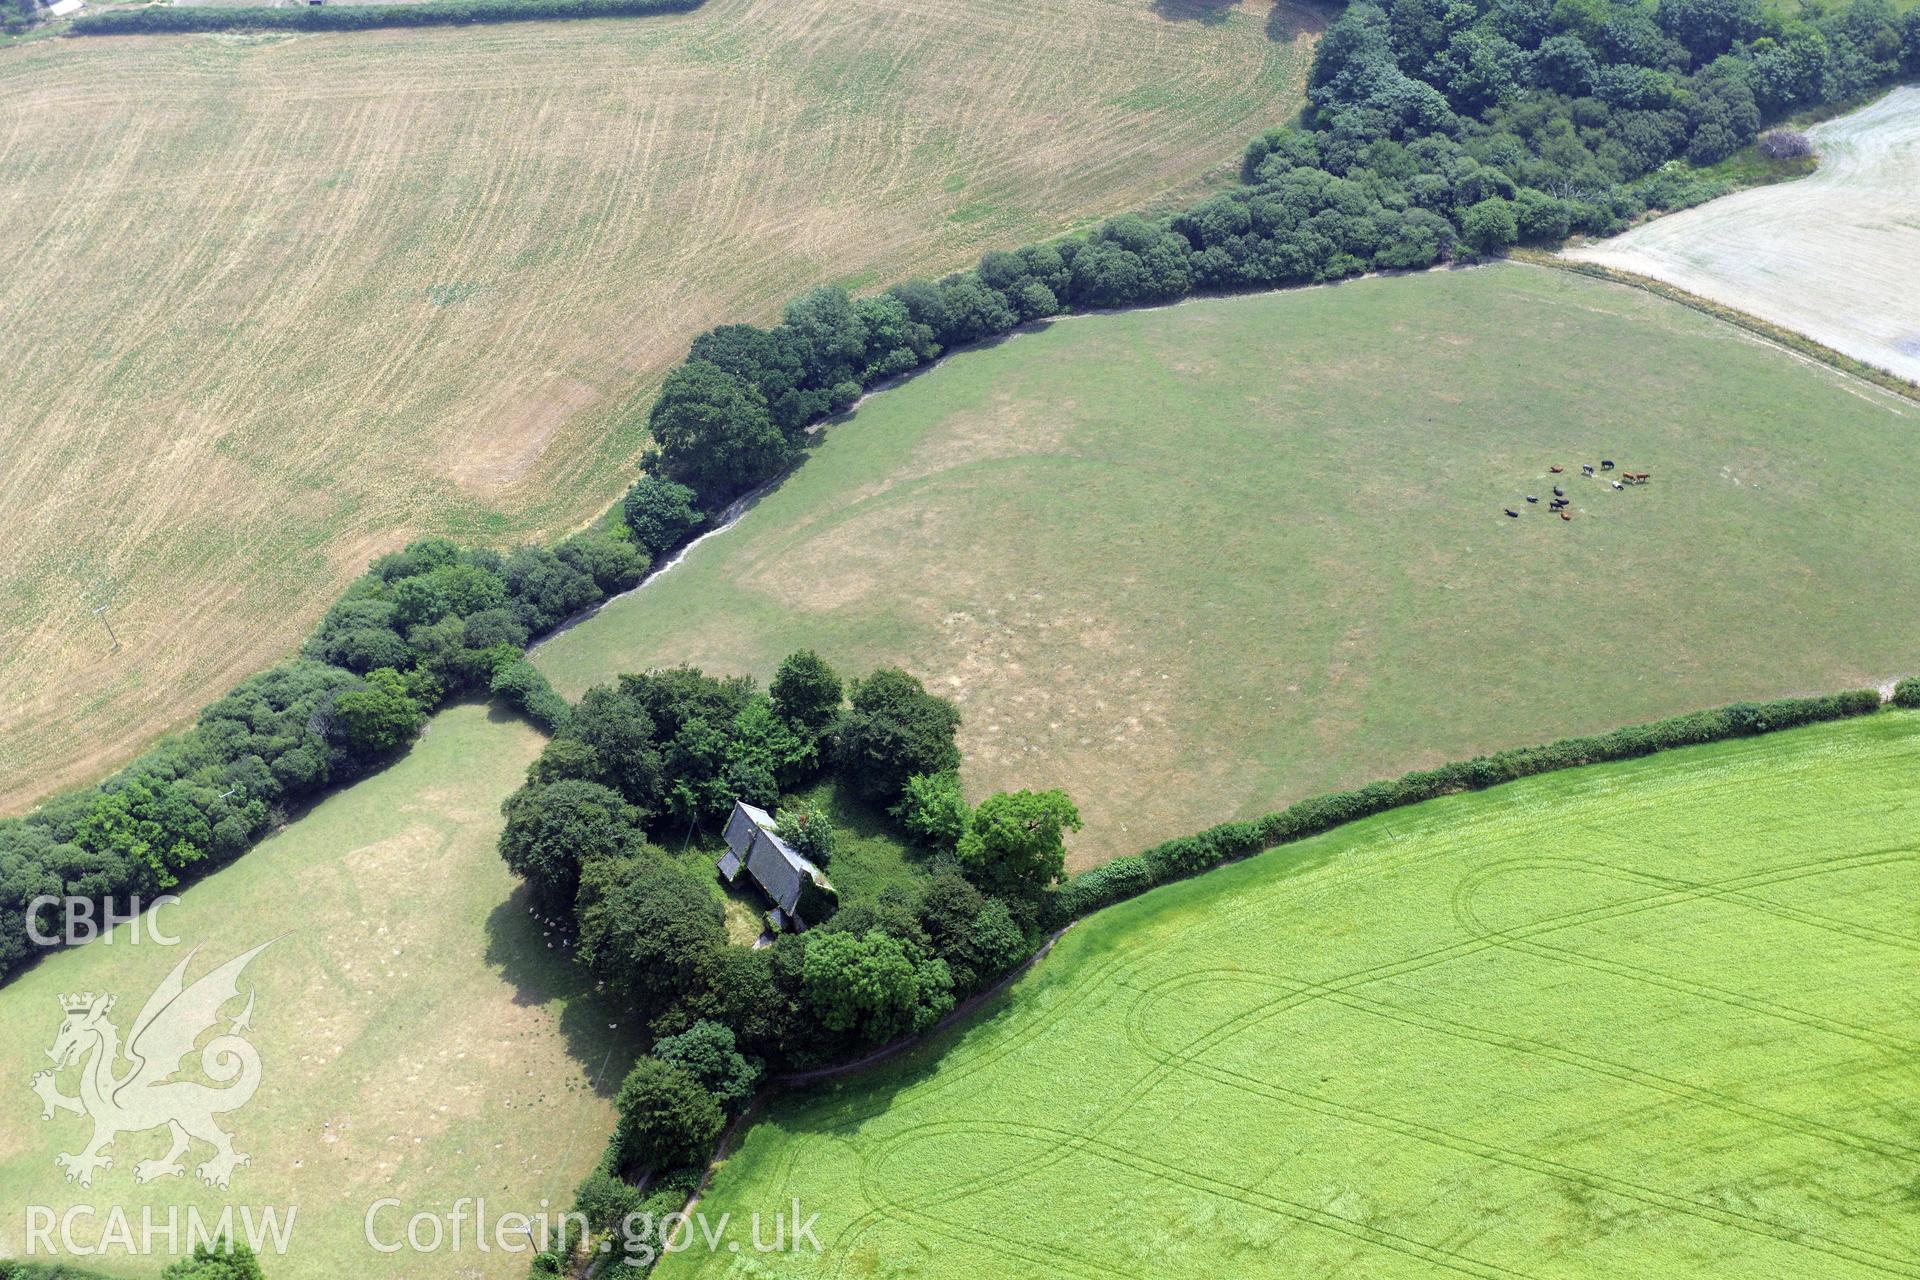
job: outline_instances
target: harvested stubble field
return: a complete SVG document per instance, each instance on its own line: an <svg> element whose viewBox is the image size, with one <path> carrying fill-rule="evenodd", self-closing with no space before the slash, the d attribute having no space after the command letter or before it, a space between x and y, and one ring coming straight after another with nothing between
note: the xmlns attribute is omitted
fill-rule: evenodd
<svg viewBox="0 0 1920 1280"><path fill-rule="evenodd" d="M672 571L540 648L537 660L569 697L615 673L677 663L769 676L784 653L810 645L850 673L899 662L961 705L968 791L1065 786L1089 824L1069 845L1079 867L1312 794L1474 754L1750 698L1876 683L1920 668L1918 454L1889 444L1914 429L1915 406L1638 290L1511 264L1064 321L955 360L869 400L735 527L699 545ZM1618 493L1575 465L1608 457L1653 481ZM1570 524L1543 510L1557 478L1574 499Z"/></svg>
<svg viewBox="0 0 1920 1280"><path fill-rule="evenodd" d="M1895 90L1861 110L1810 129L1820 165L1808 178L1743 192L1644 224L1620 236L1571 248L1568 256L1656 278L1808 335L1841 352L1913 381L1920 381L1920 214L1913 195L1920 187L1920 86Z"/></svg>
<svg viewBox="0 0 1920 1280"><path fill-rule="evenodd" d="M469 1223L464 1251L431 1256L375 1254L365 1243L363 1219L376 1200L401 1199L405 1211L383 1210L375 1224L383 1241L401 1234L413 1212L448 1213L460 1197L484 1194L499 1213L538 1211L543 1198L562 1208L599 1156L614 1120L611 1093L632 1063L637 1027L625 1029L527 912L523 893L496 854L500 799L517 785L543 740L523 723L468 704L445 711L403 761L323 803L238 862L197 884L159 918L180 946L94 944L50 957L0 990L0 1259L24 1252L24 1206L95 1207L74 1225L77 1243L95 1245L114 1205L131 1215L192 1207L211 1223L228 1204L297 1208L289 1253L265 1261L274 1280L375 1276L461 1276L524 1280L529 1256L475 1252ZM91 990L118 996L113 1018L124 1035L160 978L197 946L188 981L275 937L245 973L241 990L258 993L249 1036L263 1062L258 1094L220 1122L250 1159L223 1193L195 1181L192 1167L211 1153L196 1143L183 1176L136 1184L133 1166L166 1151L166 1130L121 1136L90 1190L63 1181L55 1154L80 1151L92 1128L85 1118L61 1113L45 1123L29 1084L61 1024L60 995ZM169 1259L129 1255L120 1249L84 1261L88 1269L152 1278ZM76 1072L59 1079L74 1094Z"/></svg>
<svg viewBox="0 0 1920 1280"><path fill-rule="evenodd" d="M829 277L857 287L930 272L1229 175L1245 137L1296 110L1318 16L1271 0L1177 7L1140 0L989 0L961 5L863 0L715 0L689 16L306 36L45 40L0 54L0 456L0 809L94 775L293 646L336 591L376 553L430 532L497 542L561 532L596 514L627 483L642 440L644 393L702 328L730 319L767 319L789 295ZM97 605L123 643L112 651Z"/></svg>
<svg viewBox="0 0 1920 1280"><path fill-rule="evenodd" d="M1920 1209L1913 1187L1920 1008L1913 1000L1916 870L1910 816L1920 764L1920 715L1886 715L1555 775L1387 814L1148 895L1080 923L986 1015L905 1059L776 1106L725 1162L701 1207L710 1222L791 1203L818 1214L823 1253L710 1255L698 1245L665 1261L657 1276L1133 1277L1471 1276L1494 1280L1624 1277L1876 1277L1920 1275Z"/></svg>

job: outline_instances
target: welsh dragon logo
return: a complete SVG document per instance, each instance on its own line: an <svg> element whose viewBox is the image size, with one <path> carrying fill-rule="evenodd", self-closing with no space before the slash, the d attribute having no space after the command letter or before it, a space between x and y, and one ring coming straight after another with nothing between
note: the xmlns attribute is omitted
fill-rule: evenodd
<svg viewBox="0 0 1920 1280"><path fill-rule="evenodd" d="M234 1150L231 1134L217 1126L213 1117L242 1108L255 1094L262 1074L258 1051L239 1033L249 1029L255 997L249 988L246 1007L198 1051L197 1065L218 1087L174 1078L204 1032L219 1026L221 1008L239 996L239 975L271 941L235 958L187 986L183 977L198 947L177 965L147 1000L122 1045L119 1030L108 1017L116 998L92 993L61 997L65 1018L48 1055L56 1066L33 1076L32 1087L44 1103L43 1119L51 1120L56 1110L92 1117L93 1137L79 1154L57 1154L55 1161L69 1181L88 1188L97 1169L112 1168L112 1157L103 1154L121 1134L136 1134L164 1126L171 1129L171 1146L164 1159L139 1161L132 1172L139 1183L185 1173L181 1161L194 1139L213 1146L213 1156L196 1167L197 1176L212 1186L226 1188L234 1169L251 1158ZM56 1077L76 1064L80 1066L78 1097L61 1094Z"/></svg>

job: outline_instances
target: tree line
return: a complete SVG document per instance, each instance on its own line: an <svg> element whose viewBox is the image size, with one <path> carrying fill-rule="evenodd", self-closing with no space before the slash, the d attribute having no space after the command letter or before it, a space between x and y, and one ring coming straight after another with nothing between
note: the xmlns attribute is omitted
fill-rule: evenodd
<svg viewBox="0 0 1920 1280"><path fill-rule="evenodd" d="M1552 244L1575 232L1611 234L1646 212L1694 204L1727 189L1689 166L1711 166L1751 142L1762 125L1798 109L1845 102L1920 68L1920 9L1898 17L1884 0L1858 0L1833 14L1811 9L1791 18L1762 10L1756 0L1404 0L1358 0L1329 28L1316 53L1303 120L1257 137L1245 152L1242 185L1165 220L1123 214L1086 236L987 254L975 268L936 281L914 280L857 301L840 289L819 287L794 300L772 328L728 323L698 337L650 410L651 473L686 486L708 511L779 473L802 451L810 425L847 409L865 389L966 346L1063 312L1162 303L1189 295L1333 280L1375 270L1424 268L1449 259L1497 253L1515 243Z"/></svg>
<svg viewBox="0 0 1920 1280"><path fill-rule="evenodd" d="M1499 752L1347 791L1315 796L1251 822L1227 823L1064 879L1064 834L1079 827L1078 813L1063 792L1004 792L970 808L957 785L956 712L904 672L888 669L853 683L843 704L839 679L811 652L788 658L767 691L683 669L621 680L588 695L508 806L501 855L528 880L541 909L573 922L577 960L654 1038L616 1095L617 1129L598 1165L577 1190L576 1208L594 1233L642 1262L660 1242L631 1230L678 1212L699 1183L715 1140L771 1075L854 1059L877 1044L928 1030L964 996L984 988L1030 956L1044 933L1151 888L1390 809L1553 771L1872 713L1883 705L1875 689L1723 707L1595 735ZM680 814L659 804L686 782L679 743L700 712L731 709L738 760L754 753L737 739L767 734L792 765L771 784L781 792L831 773L882 804L923 857L914 883L840 910L819 926L756 950L729 943L704 856L692 868L654 843L680 834ZM535 1275L564 1275L582 1240L567 1236L535 1261ZM799 832L782 823L821 865L831 865L832 829ZM1894 705L1920 708L1920 678L1896 686ZM605 702L627 701L610 732ZM703 812L717 821L725 803L716 794ZM802 809L802 826L823 821Z"/></svg>
<svg viewBox="0 0 1920 1280"><path fill-rule="evenodd" d="M271 29L314 31L360 30L380 27L453 25L654 14L691 11L705 0L425 0L419 3L354 4L300 3L277 7L192 4L143 5L108 8L75 18L68 29L74 35L158 34Z"/></svg>
<svg viewBox="0 0 1920 1280"><path fill-rule="evenodd" d="M970 807L959 786L958 710L905 671L887 667L847 682L811 650L789 655L763 691L748 677L715 677L688 666L627 676L585 692L506 804L500 856L527 883L535 912L575 938L574 958L624 1014L647 1025L653 1044L618 1090L618 1128L595 1172L579 1187L577 1206L595 1232L640 1251L649 1246L621 1225L643 1213L656 1222L682 1206L727 1118L746 1106L765 1075L835 1063L901 1036L926 1031L962 1000L1028 956L1038 942L1050 892L1064 872L1064 835L1081 824L1075 805L1060 791L1000 793ZM719 831L737 798L778 812L780 834L830 874L836 838L829 816L794 795L828 778L890 816L900 839L920 850L913 875L869 900L842 905L826 887L800 911L812 927L755 950L730 942L714 884L713 851L686 842L694 830ZM576 1240L566 1239L542 1257L535 1270L563 1274Z"/></svg>
<svg viewBox="0 0 1920 1280"><path fill-rule="evenodd" d="M1865 688L1826 695L1743 703L1671 717L1602 734L1562 739L1549 744L1516 748L1415 772L1353 790L1310 797L1252 821L1221 824L1192 836L1180 837L1077 875L1047 896L1045 921L1055 927L1161 885L1385 811L1460 792L1484 789L1544 773L1870 714L1883 708L1880 691ZM1920 710L1920 677L1897 683L1890 704Z"/></svg>
<svg viewBox="0 0 1920 1280"><path fill-rule="evenodd" d="M410 745L430 711L454 698L490 691L551 728L568 709L524 655L524 645L578 612L640 582L649 558L626 538L587 533L550 548L525 546L504 554L432 538L381 558L330 609L297 655L245 681L202 712L193 728L164 741L97 786L63 794L25 817L0 820L0 977L16 969L33 952L26 913L37 897L83 897L124 910L133 897L149 900L237 857L307 801L384 765ZM57 908L42 906L34 933L58 935Z"/></svg>
<svg viewBox="0 0 1920 1280"><path fill-rule="evenodd" d="M451 697L486 688L554 730L572 713L521 651L567 617L637 583L652 562L695 535L730 498L778 474L799 456L811 424L848 408L863 390L964 346L1063 311L1161 302L1196 292L1322 280L1623 225L1644 210L1698 198L1711 190L1671 169L1676 156L1707 164L1745 142L1761 123L1791 109L1845 100L1920 65L1920 9L1897 19L1881 0L1788 19L1760 11L1753 0L1491 0L1483 4L1364 0L1349 7L1322 40L1310 80L1310 105L1299 127L1269 131L1247 148L1244 185L1166 220L1115 217L1085 238L987 254L973 270L855 300L839 289L818 288L795 300L771 329L733 323L700 335L649 411L653 450L613 532L502 553L430 540L380 560L331 611L297 657L247 681L202 713L199 722L95 787L60 796L26 818L0 820L0 977L28 957L25 907L42 894L124 899L168 889L235 857L298 805L389 760L413 738L427 712ZM655 796L667 813L698 809L699 796ZM760 758L757 795L784 765Z"/></svg>

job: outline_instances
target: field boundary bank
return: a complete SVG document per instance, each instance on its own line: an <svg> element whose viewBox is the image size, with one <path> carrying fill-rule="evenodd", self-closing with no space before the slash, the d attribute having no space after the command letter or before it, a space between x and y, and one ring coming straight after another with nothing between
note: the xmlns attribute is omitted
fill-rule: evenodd
<svg viewBox="0 0 1920 1280"><path fill-rule="evenodd" d="M644 580L654 560L680 547L698 519L630 564L635 545L623 523L574 535L552 549L524 546L510 558L544 560L512 571L511 612L528 615L517 639L440 655L417 646L391 608L398 579L428 576L428 564L388 572L378 567L432 553L434 565L498 576L509 568L499 552L433 538L382 559L338 601L293 657L258 673L201 710L190 728L156 742L95 784L57 793L20 817L0 819L0 832L24 848L23 865L81 897L91 893L50 868L77 865L67 849L104 858L126 888L170 888L243 855L274 827L276 809L327 794L385 766L448 695L483 686L550 731L569 708L524 654L524 645ZM687 360L667 375L647 421L655 446L645 474L682 488L711 519L733 499L805 461L801 440L872 390L954 354L986 346L1032 322L1335 283L1392 268L1409 272L1499 257L1512 235L1465 236L1443 217L1411 254L1295 258L1310 248L1264 232L1243 244L1228 214L1283 178L1258 179L1258 170L1319 173L1319 134L1281 127L1255 138L1242 159L1245 184L1165 221L1121 214L1092 232L995 252L940 284L913 279L861 301L884 335L876 346L847 290L823 285L791 301L779 331L724 325L694 341ZM209 23L339 26L513 20L569 12L686 13L703 0L449 0L430 6L305 6L225 12L163 5L90 17L84 31L163 32ZM208 723L238 701L265 702L285 733L269 740L229 713L215 735ZM716 454L704 431L716 419L739 427L757 442L748 461ZM1299 252L1242 275L1223 268L1220 255L1288 247ZM27 948L0 927L0 975L15 968ZM1790 352L1809 353L1806 339L1746 323ZM353 698L357 726L342 732L330 712L339 697ZM660 418L673 418L674 458L660 452ZM1739 323L1744 319L1699 300L1675 299ZM263 751L285 775L246 764ZM17 917L26 903L0 901L0 918ZM387 613L370 621L354 612L362 604ZM858 361L843 349L850 333L859 337ZM778 347L769 358L755 340Z"/></svg>
<svg viewBox="0 0 1920 1280"><path fill-rule="evenodd" d="M767 1082L723 1132L697 1186L681 1210L690 1216L710 1188L715 1173L764 1115L767 1103L780 1093L863 1072L926 1042L974 1015L978 1010L1002 996L1010 986L1044 959L1075 922L1070 921L1053 930L1030 955L1003 974L988 987L966 998L925 1032L900 1037L849 1062L778 1075ZM587 1271L589 1280L601 1267L598 1259Z"/></svg>
<svg viewBox="0 0 1920 1280"><path fill-rule="evenodd" d="M1050 927L1066 923L1170 883L1394 809L1568 769L1640 758L1671 750L1869 715L1889 706L1920 708L1920 679L1899 680L1889 700L1879 688L1845 690L1830 694L1738 703L1618 728L1608 733L1559 739L1549 743L1513 748L1373 782L1353 790L1311 796L1250 821L1224 823L1191 836L1179 837L1076 875L1053 890L1046 917Z"/></svg>
<svg viewBox="0 0 1920 1280"><path fill-rule="evenodd" d="M1518 248L1508 251L1514 261L1636 288L1744 330L1773 343L1919 404L1920 385L1828 346L1797 331L1652 277L1597 263L1572 260L1548 251Z"/></svg>
<svg viewBox="0 0 1920 1280"><path fill-rule="evenodd" d="M1844 372L1853 372L1851 359L1798 335L1677 290L1660 282L1594 264L1565 262L1537 250L1513 249L1503 258L1448 262L1421 268L1375 271L1347 278L1231 290L1196 291L1180 298L1127 305L1077 308L1023 323L1014 328L951 348L929 363L884 379L863 391L854 404L809 426L808 433L817 437L846 422L859 405L879 393L900 387L958 357L990 348L1027 333L1042 332L1063 321L1171 309L1195 302L1219 301L1336 287L1361 279L1387 279L1437 272L1481 269L1504 261L1548 267L1643 289L1739 326ZM681 562L696 544L731 530L743 516L807 462L811 451L803 451L775 473L732 499L716 515L715 524L662 554L658 562L647 564L629 587L605 591L547 627L532 629L519 667L530 674L530 688L488 688L485 680L470 693L524 715L545 733L553 732L555 710L564 705L526 658L548 639L598 614L612 600L636 593ZM311 637L284 659L254 675L199 711L184 729L160 736L154 744L96 782L56 794L23 814L0 818L0 823L30 823L65 800L117 790L120 784L141 778L144 764L198 733L208 712L291 664L311 663L307 650ZM335 775L317 789L290 796L280 819L247 840L238 852L211 857L199 865L181 869L181 888L249 852L260 840L323 800L384 769L405 753L398 751ZM56 946L15 959L0 953L0 988L4 986ZM1874 383L1920 403L1920 390L1864 365ZM1167 846L1120 858L1075 877L1073 883L1133 864ZM664 10L673 5L693 9L705 0L630 0ZM597 537L601 518L564 541ZM1218 828L1170 842L1211 839ZM564 3L625 3L629 0L560 0ZM458 697L449 697L426 709L438 712ZM1084 912L1051 918L1049 928ZM1055 894L1068 892L1072 885L1062 884ZM1242 850L1235 859L1260 850ZM176 8L146 12L182 12Z"/></svg>
<svg viewBox="0 0 1920 1280"><path fill-rule="evenodd" d="M1864 689L1759 703L1740 703L1624 727L1611 732L1500 752L1368 784L1357 790L1312 796L1250 823L1224 824L1192 836L1179 838L1076 876L1055 891L1051 930L1035 951L923 1033L902 1037L848 1062L774 1077L726 1129L682 1210L689 1215L710 1190L715 1175L765 1115L768 1102L780 1093L857 1075L934 1041L994 1003L1043 960L1072 925L1104 909L1164 887L1391 810L1470 791L1480 791L1547 774L1641 758L1687 748L1870 716L1889 709L1920 709L1920 680L1908 679L1887 699L1881 689ZM1110 894L1098 892L1103 873L1126 864L1205 849L1214 856L1194 866L1170 857L1157 878L1145 870L1123 877L1127 884ZM1096 889L1087 902L1064 900L1077 885Z"/></svg>
<svg viewBox="0 0 1920 1280"><path fill-rule="evenodd" d="M206 33L237 30L346 31L384 28L488 24L527 21L646 16L692 12L702 6L706 0L426 0L419 4L337 5L310 1L281 8L258 6L223 8L201 5L151 5L76 17L65 34L76 36Z"/></svg>
<svg viewBox="0 0 1920 1280"><path fill-rule="evenodd" d="M1898 694L1884 700L1880 689L1860 689L1759 703L1740 703L1622 727L1610 732L1506 750L1370 783L1353 791L1316 794L1251 822L1222 824L1192 836L1180 837L1075 876L1055 891L1048 934L1034 952L924 1032L896 1039L851 1061L775 1076L761 1098L778 1089L800 1088L858 1073L931 1041L992 1002L1041 961L1074 923L1147 892L1391 811L1450 796L1486 790L1543 775L1644 758L1678 750L1870 716L1889 709L1920 709L1920 681L1901 681ZM1087 902L1070 897L1076 885L1097 892L1111 869L1157 857L1162 860L1162 876ZM1205 847L1216 853L1212 860L1198 863L1168 855L1192 855Z"/></svg>

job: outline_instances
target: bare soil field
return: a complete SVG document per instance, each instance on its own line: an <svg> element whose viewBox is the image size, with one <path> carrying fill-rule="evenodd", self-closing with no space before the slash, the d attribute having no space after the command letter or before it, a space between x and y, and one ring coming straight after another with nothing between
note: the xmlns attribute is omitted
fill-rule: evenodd
<svg viewBox="0 0 1920 1280"><path fill-rule="evenodd" d="M437 30L40 41L0 56L0 549L0 809L11 811L116 764L239 679L289 651L339 588L375 554L431 532L498 543L557 534L590 518L626 485L641 446L647 392L700 329L732 319L768 319L793 292L829 278L856 288L965 265L986 249L1020 243L1229 177L1245 137L1297 110L1318 15L1266 0L1183 7L1138 0L844 0L715 0L690 16Z"/></svg>
<svg viewBox="0 0 1920 1280"><path fill-rule="evenodd" d="M1909 380L1920 380L1920 183L1920 86L1898 88L1865 109L1811 129L1821 161L1815 174L1799 181L1747 191L1641 225L1621 236L1569 249L1571 257L1651 276L1806 334L1827 345Z"/></svg>

